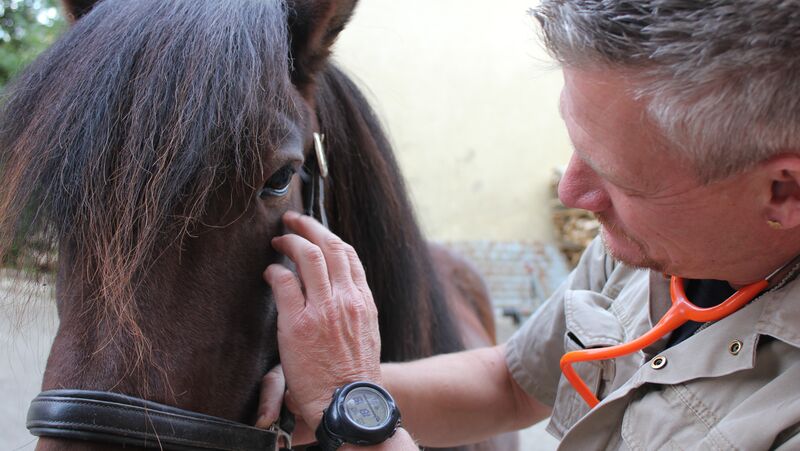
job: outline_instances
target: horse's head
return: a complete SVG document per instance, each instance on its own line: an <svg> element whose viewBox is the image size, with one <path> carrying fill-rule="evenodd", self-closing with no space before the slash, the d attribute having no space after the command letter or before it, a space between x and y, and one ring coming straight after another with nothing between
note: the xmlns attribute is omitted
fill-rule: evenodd
<svg viewBox="0 0 800 451"><path fill-rule="evenodd" d="M0 120L0 168L5 187L0 196L0 231L52 237L59 250L58 301L61 324L48 364L44 386L118 391L245 422L254 412L258 383L265 370L278 361L274 326L275 309L260 274L268 264L283 259L270 246L271 238L284 232L279 218L287 209L302 209L301 171L305 161L314 155L313 134L319 127L314 110L315 82L328 57L331 45L352 14L356 0L141 0L63 0L72 25L65 35L24 73L12 87Z"/></svg>

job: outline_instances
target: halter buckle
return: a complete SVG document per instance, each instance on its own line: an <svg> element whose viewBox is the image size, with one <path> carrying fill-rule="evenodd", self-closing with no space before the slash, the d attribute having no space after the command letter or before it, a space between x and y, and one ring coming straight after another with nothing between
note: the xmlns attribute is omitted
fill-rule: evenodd
<svg viewBox="0 0 800 451"><path fill-rule="evenodd" d="M280 426L280 420L278 420L269 427L268 430L276 435L276 449L292 450L292 437L290 433L284 430Z"/></svg>
<svg viewBox="0 0 800 451"><path fill-rule="evenodd" d="M313 134L314 142L314 146L316 154L320 175L324 179L328 177L329 172L328 165L325 153L324 140L325 142L325 135L315 132Z"/></svg>

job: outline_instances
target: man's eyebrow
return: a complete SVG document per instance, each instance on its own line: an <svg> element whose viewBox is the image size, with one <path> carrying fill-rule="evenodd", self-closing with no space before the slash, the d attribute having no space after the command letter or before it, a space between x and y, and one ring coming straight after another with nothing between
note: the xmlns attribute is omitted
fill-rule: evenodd
<svg viewBox="0 0 800 451"><path fill-rule="evenodd" d="M572 150L582 162L586 165L594 172L603 178L607 178L608 174L600 168L593 162L587 158L586 158L584 153L573 143L571 143Z"/></svg>

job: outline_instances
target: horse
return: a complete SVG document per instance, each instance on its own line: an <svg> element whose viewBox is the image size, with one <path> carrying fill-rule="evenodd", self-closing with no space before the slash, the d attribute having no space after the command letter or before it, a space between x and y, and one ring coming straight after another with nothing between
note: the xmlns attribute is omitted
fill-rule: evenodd
<svg viewBox="0 0 800 451"><path fill-rule="evenodd" d="M45 368L42 389L96 390L117 393L238 423L254 424L261 377L280 362L276 341L276 309L261 273L269 264L288 261L270 247L270 238L285 233L279 217L288 210L305 211L304 187L320 176L309 168L323 164L315 154L324 135L329 176L320 182L317 195L331 230L353 245L361 258L379 311L383 361L405 361L463 349L465 343L490 346L495 339L487 292L475 272L454 255L426 243L417 224L391 147L373 110L350 78L330 60L331 46L352 15L357 0L63 0L71 27L6 89L0 121L0 253L47 239L57 251L56 297L60 324ZM37 450L124 449L108 443L91 443L64 437L40 437ZM506 437L478 447L515 447L515 438Z"/></svg>

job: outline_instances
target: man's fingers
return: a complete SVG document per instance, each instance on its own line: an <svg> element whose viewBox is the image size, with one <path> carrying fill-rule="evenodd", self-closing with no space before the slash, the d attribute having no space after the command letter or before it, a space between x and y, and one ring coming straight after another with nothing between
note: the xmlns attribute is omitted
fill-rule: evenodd
<svg viewBox="0 0 800 451"><path fill-rule="evenodd" d="M351 246L343 241L337 236L313 218L294 212L287 212L284 216L284 222L293 231L319 247L322 251L328 266L328 270L331 282L335 283L339 282L348 283L351 279L349 255L356 255Z"/></svg>
<svg viewBox="0 0 800 451"><path fill-rule="evenodd" d="M368 288L367 280L364 268L362 263L355 252L348 255L352 280L361 288Z"/></svg>
<svg viewBox="0 0 800 451"><path fill-rule="evenodd" d="M268 428L273 424L278 421L284 397L285 389L286 385L282 367L278 365L266 374L262 380L258 409L258 419L255 426L264 429Z"/></svg>
<svg viewBox="0 0 800 451"><path fill-rule="evenodd" d="M264 271L264 277L267 283L271 286L277 309L280 314L286 314L290 316L294 316L302 312L305 307L305 299L300 282L295 274L284 266L277 264L272 264Z"/></svg>
<svg viewBox="0 0 800 451"><path fill-rule="evenodd" d="M273 248L285 255L295 263L306 294L330 297L332 291L328 271L328 263L320 248L301 236L292 234L273 238L272 243Z"/></svg>
<svg viewBox="0 0 800 451"><path fill-rule="evenodd" d="M258 419L254 427L267 429L279 420L282 402L286 406L290 413L295 415L295 428L292 434L292 442L297 445L309 444L316 441L314 433L299 414L300 410L289 391L285 391L286 383L281 365L278 365L265 375L262 380L261 390L258 409Z"/></svg>

